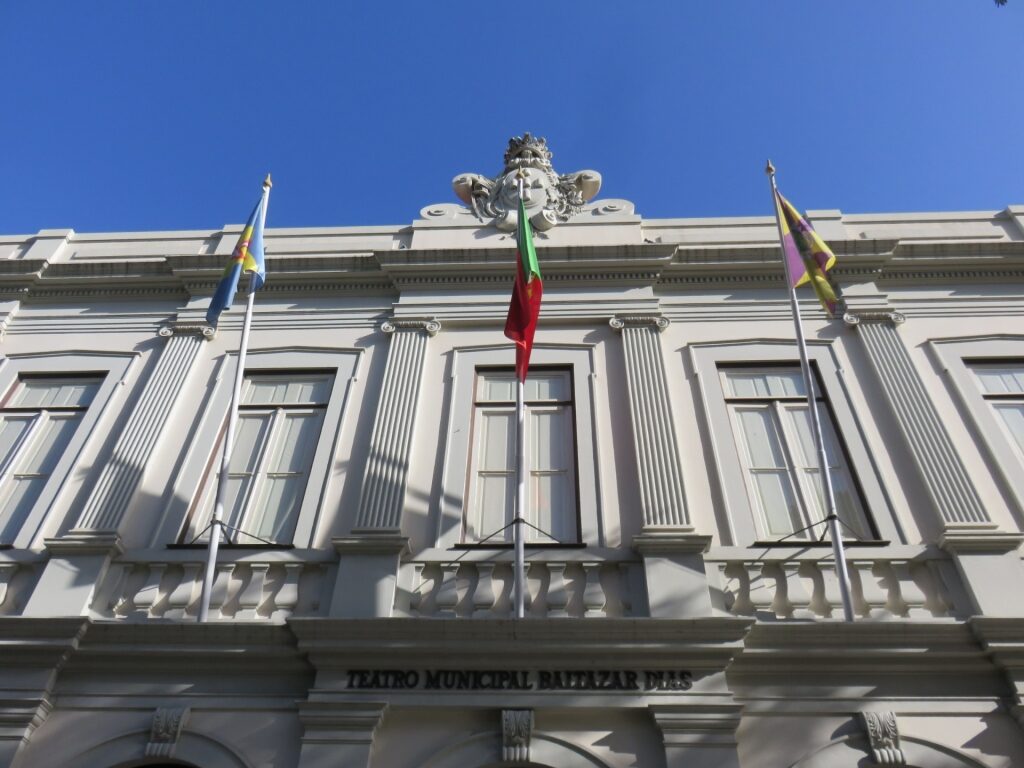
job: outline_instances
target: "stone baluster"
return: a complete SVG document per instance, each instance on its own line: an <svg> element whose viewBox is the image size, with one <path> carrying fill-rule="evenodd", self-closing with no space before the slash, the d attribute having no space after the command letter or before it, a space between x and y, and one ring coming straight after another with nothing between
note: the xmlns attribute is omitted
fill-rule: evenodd
<svg viewBox="0 0 1024 768"><path fill-rule="evenodd" d="M9 592L9 586L19 566L17 563L0 563L0 612L3 609Z"/></svg>
<svg viewBox="0 0 1024 768"><path fill-rule="evenodd" d="M811 601L811 595L807 590L803 578L800 574L801 564L797 561L780 564L784 579L786 598L789 608L789 618L802 619L814 618L814 612L810 609Z"/></svg>
<svg viewBox="0 0 1024 768"><path fill-rule="evenodd" d="M222 615L224 607L228 601L228 597L230 582L234 573L235 567L235 563L219 563L216 568L213 585L211 589L211 598L210 603L211 611L217 611ZM219 615L214 612L214 616Z"/></svg>
<svg viewBox="0 0 1024 768"><path fill-rule="evenodd" d="M620 592L620 596L622 607L622 615L626 617L634 615L634 596L632 590L632 574L633 570L630 563L622 563L618 569L621 587Z"/></svg>
<svg viewBox="0 0 1024 768"><path fill-rule="evenodd" d="M423 572L425 564L421 562L413 563L413 572L412 587L410 591L409 604L410 612L414 614L421 613L421 606L423 605L426 595L424 588L425 582L423 578Z"/></svg>
<svg viewBox="0 0 1024 768"><path fill-rule="evenodd" d="M565 575L566 563L558 563L548 562L547 567L549 575L549 583L546 598L548 617L568 617L568 607L569 597Z"/></svg>
<svg viewBox="0 0 1024 768"><path fill-rule="evenodd" d="M822 578L825 604L824 607L826 618L831 617L834 610L841 608L842 604L841 590L838 576L835 569L834 564L830 563L827 566L823 565L820 568Z"/></svg>
<svg viewBox="0 0 1024 768"><path fill-rule="evenodd" d="M436 604L436 615L441 618L455 618L459 598L457 578L459 563L450 562L441 564L438 578L440 583L435 600Z"/></svg>
<svg viewBox="0 0 1024 768"><path fill-rule="evenodd" d="M894 577L892 582L898 587L900 600L905 607L905 615L910 619L932 618L932 613L926 606L928 601L925 591L920 587L915 579L909 561L892 562L890 566Z"/></svg>
<svg viewBox="0 0 1024 768"><path fill-rule="evenodd" d="M257 619L263 602L264 588L269 567L269 563L251 563L249 567L250 574L249 579L238 595L239 606L235 615L235 619L248 620Z"/></svg>
<svg viewBox="0 0 1024 768"><path fill-rule="evenodd" d="M891 618L892 614L889 605L889 593L880 582L879 578L874 573L874 564L869 561L853 561L849 563L852 572L856 574L855 578L860 587L860 592L864 605L864 612L867 617L873 619L882 619Z"/></svg>
<svg viewBox="0 0 1024 768"><path fill-rule="evenodd" d="M607 596L602 586L600 578L601 570L601 562L584 562L582 566L584 571L585 581L583 592L583 611L585 617L600 617L605 615L604 610L607 603Z"/></svg>
<svg viewBox="0 0 1024 768"><path fill-rule="evenodd" d="M149 563L147 577L141 588L135 594L132 600L136 610L144 614L148 619L155 616L154 609L158 604L162 578L167 567L167 563Z"/></svg>
<svg viewBox="0 0 1024 768"><path fill-rule="evenodd" d="M472 599L473 618L488 618L492 616L496 598L493 586L493 572L496 564L490 562L476 563L476 568L478 576Z"/></svg>
<svg viewBox="0 0 1024 768"><path fill-rule="evenodd" d="M202 565L198 563L187 563L182 566L182 576L179 582L171 591L167 600L168 609L163 614L164 618L183 619L193 599Z"/></svg>
<svg viewBox="0 0 1024 768"><path fill-rule="evenodd" d="M283 615L290 615L295 611L299 598L299 582L303 569L303 563L287 563L283 564L284 572L283 582L273 598L274 616Z"/></svg>

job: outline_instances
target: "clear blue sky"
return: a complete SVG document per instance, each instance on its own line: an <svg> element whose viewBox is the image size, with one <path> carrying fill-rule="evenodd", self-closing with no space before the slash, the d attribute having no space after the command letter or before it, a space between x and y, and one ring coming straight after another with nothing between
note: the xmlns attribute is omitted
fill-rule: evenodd
<svg viewBox="0 0 1024 768"><path fill-rule="evenodd" d="M996 210L1024 199L1024 0L999 8L990 0L784 0L621 2L554 0L536 4L455 0L378 3L246 0L100 0L0 2L0 232L14 235L67 226L82 231L213 228L246 218L267 169L276 179L267 226L409 224L428 203L455 202L449 183L458 172L497 173L508 136L528 130L547 137L558 172L595 168L605 177L601 197L630 198L644 217L767 215L771 209L762 167L769 155L778 167L780 187L801 207L851 211Z"/></svg>

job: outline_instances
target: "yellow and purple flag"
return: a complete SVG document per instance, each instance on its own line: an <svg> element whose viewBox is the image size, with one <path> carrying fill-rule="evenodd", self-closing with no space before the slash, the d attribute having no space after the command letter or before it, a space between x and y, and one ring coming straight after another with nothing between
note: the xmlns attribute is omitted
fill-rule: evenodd
<svg viewBox="0 0 1024 768"><path fill-rule="evenodd" d="M826 273L834 265L836 258L829 248L806 220L788 200L775 189L776 212L780 227L782 244L792 288L810 282L822 306L830 316L834 315L837 304L836 293Z"/></svg>
<svg viewBox="0 0 1024 768"><path fill-rule="evenodd" d="M242 272L251 272L250 291L255 291L262 287L265 277L263 232L265 215L264 209L270 184L269 177L264 183L264 192L245 225L211 301L206 317L208 323L216 328L221 313L232 305Z"/></svg>

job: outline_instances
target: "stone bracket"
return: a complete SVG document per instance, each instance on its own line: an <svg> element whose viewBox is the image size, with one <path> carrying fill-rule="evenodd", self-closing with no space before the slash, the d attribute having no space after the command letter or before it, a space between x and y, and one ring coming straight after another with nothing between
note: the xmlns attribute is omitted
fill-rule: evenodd
<svg viewBox="0 0 1024 768"><path fill-rule="evenodd" d="M158 708L154 713L151 726L149 741L145 748L145 757L172 757L185 724L190 714L190 708Z"/></svg>
<svg viewBox="0 0 1024 768"><path fill-rule="evenodd" d="M502 710L501 714L502 730L502 760L509 763L528 764L530 759L530 745L534 721L534 710L526 709L524 710Z"/></svg>
<svg viewBox="0 0 1024 768"><path fill-rule="evenodd" d="M881 766L899 766L906 765L906 759L900 747L898 728L895 713L889 712L864 712L858 713L868 739L873 762Z"/></svg>

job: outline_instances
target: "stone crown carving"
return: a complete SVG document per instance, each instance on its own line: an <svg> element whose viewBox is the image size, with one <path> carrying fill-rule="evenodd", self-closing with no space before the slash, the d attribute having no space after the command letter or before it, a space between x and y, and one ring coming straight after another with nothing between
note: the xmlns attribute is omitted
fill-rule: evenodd
<svg viewBox="0 0 1024 768"><path fill-rule="evenodd" d="M504 231L515 230L518 224L518 179L521 174L524 178L524 204L532 225L537 231L545 231L579 213L585 204L597 194L601 185L601 175L595 171L587 170L560 175L555 172L551 163L552 154L544 138L535 138L528 132L521 137L511 137L504 158L504 170L494 179L475 173L466 173L456 176L452 183L455 195L466 204L480 221Z"/></svg>

